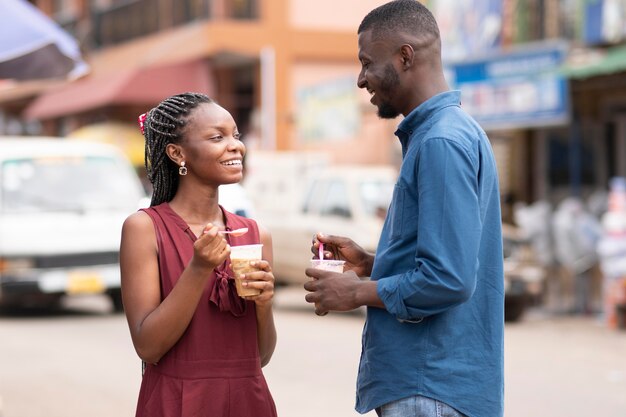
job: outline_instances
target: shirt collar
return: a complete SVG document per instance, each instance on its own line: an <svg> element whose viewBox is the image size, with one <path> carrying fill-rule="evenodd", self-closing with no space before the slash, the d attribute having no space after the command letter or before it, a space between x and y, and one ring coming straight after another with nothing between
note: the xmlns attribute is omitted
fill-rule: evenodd
<svg viewBox="0 0 626 417"><path fill-rule="evenodd" d="M415 131L421 128L428 119L437 111L442 108L455 105L460 106L460 100L461 96L460 91L452 90L435 95L424 102L411 111L399 124L395 134L399 139L402 144L404 153L410 139Z"/></svg>

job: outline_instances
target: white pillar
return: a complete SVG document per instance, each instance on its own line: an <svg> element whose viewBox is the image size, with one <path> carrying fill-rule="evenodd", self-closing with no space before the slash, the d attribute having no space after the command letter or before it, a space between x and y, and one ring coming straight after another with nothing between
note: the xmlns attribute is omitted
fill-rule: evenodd
<svg viewBox="0 0 626 417"><path fill-rule="evenodd" d="M267 46L261 49L260 56L261 86L261 148L267 150L276 150L276 83L275 52L273 46Z"/></svg>

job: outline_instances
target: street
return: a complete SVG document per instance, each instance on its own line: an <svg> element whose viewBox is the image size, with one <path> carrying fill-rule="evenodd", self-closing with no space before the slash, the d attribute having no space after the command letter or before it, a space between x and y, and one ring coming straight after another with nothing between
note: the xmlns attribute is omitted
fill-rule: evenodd
<svg viewBox="0 0 626 417"><path fill-rule="evenodd" d="M140 362L133 350L124 315L109 313L108 300L93 297L72 300L59 312L12 312L0 314L0 417L76 417L133 416L140 380ZM626 332L607 329L597 318L553 317L533 311L520 322L506 325L505 339L506 359L506 417L596 417L625 417L626 412ZM317 317L303 301L301 290L280 288L276 298L276 324L279 334L279 342L272 361L264 371L278 408L279 415L285 417L346 417L359 415L353 410L355 377L360 349L360 338L363 316L357 313Z"/></svg>

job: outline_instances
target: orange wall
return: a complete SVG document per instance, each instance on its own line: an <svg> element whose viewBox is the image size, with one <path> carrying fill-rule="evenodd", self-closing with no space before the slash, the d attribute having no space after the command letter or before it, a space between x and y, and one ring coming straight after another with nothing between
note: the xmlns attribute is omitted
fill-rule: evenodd
<svg viewBox="0 0 626 417"><path fill-rule="evenodd" d="M356 0L352 1L340 0L289 0L289 22L290 26L300 29L329 30L341 30L355 33L362 19L370 10L387 2L387 0Z"/></svg>
<svg viewBox="0 0 626 417"><path fill-rule="evenodd" d="M261 49L271 45L275 52L276 147L281 150L311 148L332 149L336 155L336 159L345 162L385 162L393 158L393 133L396 123L377 120L366 93L360 92L354 84L355 93L361 102L353 107L359 107L359 127L351 137L329 138L318 141L302 141L299 137L295 118L298 112L296 94L304 88L348 77L356 78L358 71L356 30L362 18L373 8L385 2L385 0L260 0L260 19L255 21L237 21L219 17L205 23L174 28L100 51L90 56L94 74L105 73L129 66L151 66L227 54L258 60ZM39 0L39 5L45 9L51 7L51 0ZM214 6L220 10L227 0L219 0ZM222 80L228 80L227 74L221 73ZM260 88L256 95L260 96Z"/></svg>
<svg viewBox="0 0 626 417"><path fill-rule="evenodd" d="M331 61L317 61L299 62L293 66L291 73L291 84L289 88L292 92L291 105L294 122L291 131L291 149L314 150L328 151L332 156L335 162L346 163L395 163L399 154L399 143L393 134L400 119L383 121L377 117L375 107L369 103L370 97L368 93L358 88L355 83L360 66L355 62L340 63ZM355 100L346 100L338 102L358 114L356 129L351 135L329 136L316 139L302 135L307 133L299 130L298 117L309 117L308 122L324 124L333 122L333 115L319 120L306 113L306 109L299 108L298 92L316 87L321 88L331 86L338 82L342 86L344 95L352 93ZM330 109L336 113L336 118L339 123L342 119L342 109ZM326 105L333 105L332 101Z"/></svg>

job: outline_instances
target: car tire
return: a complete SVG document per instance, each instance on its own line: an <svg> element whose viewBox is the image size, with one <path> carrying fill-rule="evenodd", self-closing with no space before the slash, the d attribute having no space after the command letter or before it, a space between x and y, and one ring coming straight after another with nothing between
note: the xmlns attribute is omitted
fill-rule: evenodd
<svg viewBox="0 0 626 417"><path fill-rule="evenodd" d="M520 295L516 296L505 297L504 314L504 318L505 322L515 322L520 320L527 306L527 296Z"/></svg>
<svg viewBox="0 0 626 417"><path fill-rule="evenodd" d="M117 289L116 290L112 290L108 292L108 295L111 300L113 307L113 311L116 313L120 313L124 311L124 309L122 299L121 290Z"/></svg>

